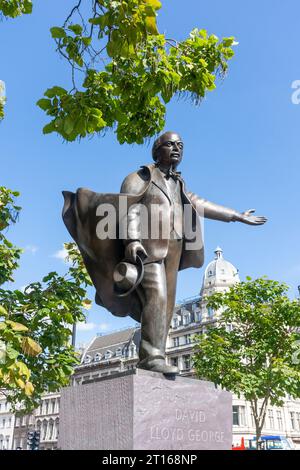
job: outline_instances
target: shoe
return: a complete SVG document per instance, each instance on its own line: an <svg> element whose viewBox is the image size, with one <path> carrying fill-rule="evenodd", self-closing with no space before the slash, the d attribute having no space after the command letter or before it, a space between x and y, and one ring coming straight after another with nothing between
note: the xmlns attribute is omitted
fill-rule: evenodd
<svg viewBox="0 0 300 470"><path fill-rule="evenodd" d="M137 364L137 368L144 369L142 370L147 370L160 373L167 375L174 375L179 374L179 371L177 367L168 365L166 364L165 360L156 358L158 359L145 359L140 362Z"/></svg>

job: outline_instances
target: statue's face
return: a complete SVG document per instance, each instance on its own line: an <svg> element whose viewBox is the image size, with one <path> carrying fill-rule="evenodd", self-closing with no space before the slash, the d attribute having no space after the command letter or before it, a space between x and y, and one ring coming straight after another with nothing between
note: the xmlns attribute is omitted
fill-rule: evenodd
<svg viewBox="0 0 300 470"><path fill-rule="evenodd" d="M161 136L160 140L160 144L156 152L157 156L157 162L162 166L168 168L173 167L171 168L176 168L182 160L183 154L183 143L179 135L171 132L167 132Z"/></svg>

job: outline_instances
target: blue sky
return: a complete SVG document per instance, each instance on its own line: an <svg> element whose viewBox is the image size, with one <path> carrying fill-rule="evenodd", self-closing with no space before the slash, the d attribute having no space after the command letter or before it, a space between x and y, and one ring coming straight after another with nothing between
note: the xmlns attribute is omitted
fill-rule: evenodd
<svg viewBox="0 0 300 470"><path fill-rule="evenodd" d="M300 107L292 103L292 82L300 78L300 62L299 55L300 33L299 23L300 5L297 0L270 0L241 2L237 0L190 1L165 1L159 16L159 28L169 37L184 39L194 27L204 28L220 37L234 35L239 42L227 76L199 107L193 107L189 102L173 100L168 107L166 129L178 131L185 141L185 152L181 170L189 189L208 199L242 211L254 207L258 214L270 218L266 226L258 227L209 221L205 225L206 263L211 260L216 245L223 247L225 257L238 267L241 278L265 275L288 283L291 287L291 296L296 296L300 278L299 239L299 177L300 173L299 140ZM49 31L50 26L60 25L75 1L35 0L33 14L15 20L3 21L0 25L0 79L5 81L7 92L6 118L0 126L0 184L21 191L20 204L23 208L19 223L10 231L9 238L18 245L26 248L21 265L15 276L15 287L19 288L38 279L51 270L62 272L66 269L62 260L54 256L70 238L61 220L62 189L74 190L83 186L99 192L117 192L125 175L151 160L149 146L120 146L113 133L79 142L66 144L56 135L43 136L41 130L47 119L35 103L52 84L71 88L69 69L56 53ZM78 332L78 341L86 342L97 332L105 332L125 327L133 323L129 318L119 319L94 304L87 316L88 330ZM195 295L200 291L203 270L190 269L179 274L177 299Z"/></svg>

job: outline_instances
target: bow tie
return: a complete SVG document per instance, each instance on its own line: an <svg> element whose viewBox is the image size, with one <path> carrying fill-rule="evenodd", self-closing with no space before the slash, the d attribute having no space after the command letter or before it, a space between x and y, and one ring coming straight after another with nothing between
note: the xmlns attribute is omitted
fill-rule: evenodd
<svg viewBox="0 0 300 470"><path fill-rule="evenodd" d="M165 178L168 179L171 177L175 180L179 179L181 176L181 172L173 171L175 170L168 169L168 171L167 172L160 170L164 175Z"/></svg>
<svg viewBox="0 0 300 470"><path fill-rule="evenodd" d="M168 179L171 177L175 180L179 179L181 175L181 172L177 172L172 170L167 170L169 171L165 174L165 178Z"/></svg>

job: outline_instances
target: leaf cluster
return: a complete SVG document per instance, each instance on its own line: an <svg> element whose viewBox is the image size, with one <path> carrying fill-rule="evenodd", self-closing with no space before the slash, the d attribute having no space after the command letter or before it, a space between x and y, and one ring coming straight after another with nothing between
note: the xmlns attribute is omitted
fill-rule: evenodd
<svg viewBox="0 0 300 470"><path fill-rule="evenodd" d="M55 86L47 90L44 97L36 103L53 119L44 127L44 134L56 132L66 140L71 141L98 133L103 134L108 129L114 129L120 143L141 143L161 131L165 125L166 105L174 96L190 98L193 102L198 103L203 99L207 92L215 89L217 75L224 76L228 66L227 62L233 55L234 37L227 37L220 41L215 35L208 35L205 30L194 29L186 40L179 42L168 38L159 32L156 21L157 11L162 5L158 0L102 0L94 3L91 17L86 19L80 12L79 5L75 10L80 20L79 24L73 22L73 14L69 16L63 26L51 28L51 33L57 44L57 49L72 65L73 87L71 91ZM84 79L78 89L74 77L75 69L84 73Z"/></svg>

